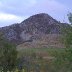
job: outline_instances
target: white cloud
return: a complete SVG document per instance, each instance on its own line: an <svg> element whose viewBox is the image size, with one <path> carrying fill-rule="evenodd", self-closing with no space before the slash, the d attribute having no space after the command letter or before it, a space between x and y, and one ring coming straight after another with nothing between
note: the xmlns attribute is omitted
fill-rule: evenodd
<svg viewBox="0 0 72 72"><path fill-rule="evenodd" d="M2 13L0 13L0 20L22 20L22 18L18 16L10 14Z"/></svg>
<svg viewBox="0 0 72 72"><path fill-rule="evenodd" d="M42 1L37 0L37 4L32 7L33 11L36 10L34 11L43 12L48 12L46 13L54 11L55 12L61 12L66 10L67 8L67 6L63 4L58 2L59 1L53 0L40 0ZM32 11L32 10L31 9L31 11Z"/></svg>
<svg viewBox="0 0 72 72"><path fill-rule="evenodd" d="M7 26L13 23L19 23L28 17L29 16L20 17L12 14L0 13L0 27Z"/></svg>
<svg viewBox="0 0 72 72"><path fill-rule="evenodd" d="M10 13L17 15L23 15L21 16L26 15L30 15L40 12L44 12L48 13L51 12L52 14L52 12L56 13L60 13L65 12L68 7L65 5L55 0L5 0L7 1L3 0L2 3L3 7L2 10L7 13L8 13L12 14Z"/></svg>
<svg viewBox="0 0 72 72"><path fill-rule="evenodd" d="M63 22L63 19L65 22L68 22L68 20L67 20L67 13L68 13L68 10L71 10L68 8L68 6L66 6L65 4L61 3L56 0L45 0L46 2L45 6L44 5L42 5L44 7L44 10L43 11L45 10L45 12L48 12L53 17L56 19L60 21ZM47 9L46 9L47 6ZM43 1L44 2L44 1ZM44 4L44 3L43 4Z"/></svg>
<svg viewBox="0 0 72 72"><path fill-rule="evenodd" d="M66 5L59 2L57 1L59 0L0 0L0 24L2 21L3 24L8 23L6 24L11 24L16 22L20 22L25 19L34 14L40 13L44 12L42 13L47 13L53 17L54 18L58 20L63 21L63 20L67 13L69 9L67 5L66 7ZM64 20L67 22L67 19Z"/></svg>
<svg viewBox="0 0 72 72"><path fill-rule="evenodd" d="M28 8L28 10L26 10L26 13L30 15L32 15L38 13L43 13L41 12L46 13L47 13L53 17L54 18L62 22L64 19L65 16L66 18L66 14L67 14L69 9L66 5L61 3L56 0L37 0L37 3L32 7ZM65 22L67 22L67 19L65 19Z"/></svg>

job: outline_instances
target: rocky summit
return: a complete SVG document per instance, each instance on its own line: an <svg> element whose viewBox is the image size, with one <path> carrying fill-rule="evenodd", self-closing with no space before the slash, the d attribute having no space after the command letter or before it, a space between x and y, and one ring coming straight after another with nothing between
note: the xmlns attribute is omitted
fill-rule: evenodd
<svg viewBox="0 0 72 72"><path fill-rule="evenodd" d="M61 32L61 29L62 23L61 23L54 19L50 16L49 15L44 13L39 13L41 14L37 14L32 16L20 23L14 24L13 25L0 28L0 30L3 34L3 38L4 37L9 41L14 42L12 43L19 44L29 42L33 42L38 40L39 41L43 39L47 39L45 40L49 39L48 40L50 39L46 36L52 37L53 34L53 39L55 35L55 38L57 34L58 36Z"/></svg>

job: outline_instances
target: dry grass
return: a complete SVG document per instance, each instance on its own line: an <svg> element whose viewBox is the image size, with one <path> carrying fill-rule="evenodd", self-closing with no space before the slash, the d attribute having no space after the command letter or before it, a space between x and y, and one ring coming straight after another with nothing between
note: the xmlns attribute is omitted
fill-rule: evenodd
<svg viewBox="0 0 72 72"><path fill-rule="evenodd" d="M18 45L17 48L19 50L23 48L64 48L64 46L61 42L60 39L60 35L56 34L50 34L48 35L42 36L42 38L38 40L34 40L33 42L28 42Z"/></svg>

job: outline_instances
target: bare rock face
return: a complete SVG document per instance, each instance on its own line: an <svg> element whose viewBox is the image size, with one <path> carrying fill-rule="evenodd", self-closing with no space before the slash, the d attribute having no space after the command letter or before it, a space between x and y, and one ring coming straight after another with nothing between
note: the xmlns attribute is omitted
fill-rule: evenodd
<svg viewBox="0 0 72 72"><path fill-rule="evenodd" d="M44 36L48 34L60 34L61 30L60 31L61 25L61 23L60 23L47 14L43 13L39 13L41 14L37 14L30 17L22 22L18 24L19 23L15 24L11 25L12 26L2 27L0 30L1 31L3 32L3 36L8 40L16 44L19 44L25 42L32 42L34 40L38 40L42 38L43 36L44 34Z"/></svg>
<svg viewBox="0 0 72 72"><path fill-rule="evenodd" d="M44 33L47 34L47 33L59 33L58 29L59 30L59 27L61 27L59 26L59 22L54 19L50 16L48 14L44 14L45 13L37 14L37 15L32 16L21 23L21 25L23 29L23 25L25 27L26 31L30 32L29 31L33 33L33 32L37 32L38 33L38 32L43 32ZM39 31L37 32L37 31Z"/></svg>

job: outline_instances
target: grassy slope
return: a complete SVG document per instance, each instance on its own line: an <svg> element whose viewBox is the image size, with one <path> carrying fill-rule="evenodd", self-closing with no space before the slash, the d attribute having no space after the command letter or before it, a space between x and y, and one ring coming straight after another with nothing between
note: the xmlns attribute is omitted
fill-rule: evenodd
<svg viewBox="0 0 72 72"><path fill-rule="evenodd" d="M45 54L45 53L49 55L52 55L56 53L57 51L59 53L65 50L65 48L24 48L26 49L17 50L19 51L19 55L21 55L26 54L24 53L31 55L29 54L36 53L38 54L39 53L43 54L41 53Z"/></svg>
<svg viewBox="0 0 72 72"><path fill-rule="evenodd" d="M67 72L65 66L65 64L64 63L59 66L59 63L57 66L57 63L53 62L55 59L57 54L58 58L59 57L61 56L59 55L65 51L65 48L61 48L64 46L60 46L63 44L60 44L58 37L59 36L52 35L54 36L48 35L50 36L47 36L47 39L46 37L42 39L44 40L35 41L34 43L30 43L28 42L17 46L17 49L19 53L18 52L18 57L19 57L23 56L21 57L25 56L29 57L30 55L32 58L32 63L31 61L32 65L30 67L34 69L35 67L36 69L36 65L39 65L39 68L41 72ZM31 70L34 72L36 71ZM50 41L51 42L48 41L49 39ZM51 44L50 46L48 45Z"/></svg>
<svg viewBox="0 0 72 72"><path fill-rule="evenodd" d="M65 48L27 48L19 50L19 57L24 56L32 56L32 57L36 56L36 58L33 58L32 63L31 67L32 66L31 68L34 68L32 69L36 68L36 65L39 65L39 68L41 72L48 72L46 71L51 72L59 72L59 69L57 68L56 67L53 63L54 58L55 60L55 55L58 54L63 53L65 50ZM63 72L62 70L61 72ZM34 71L33 70L33 72L34 72Z"/></svg>

